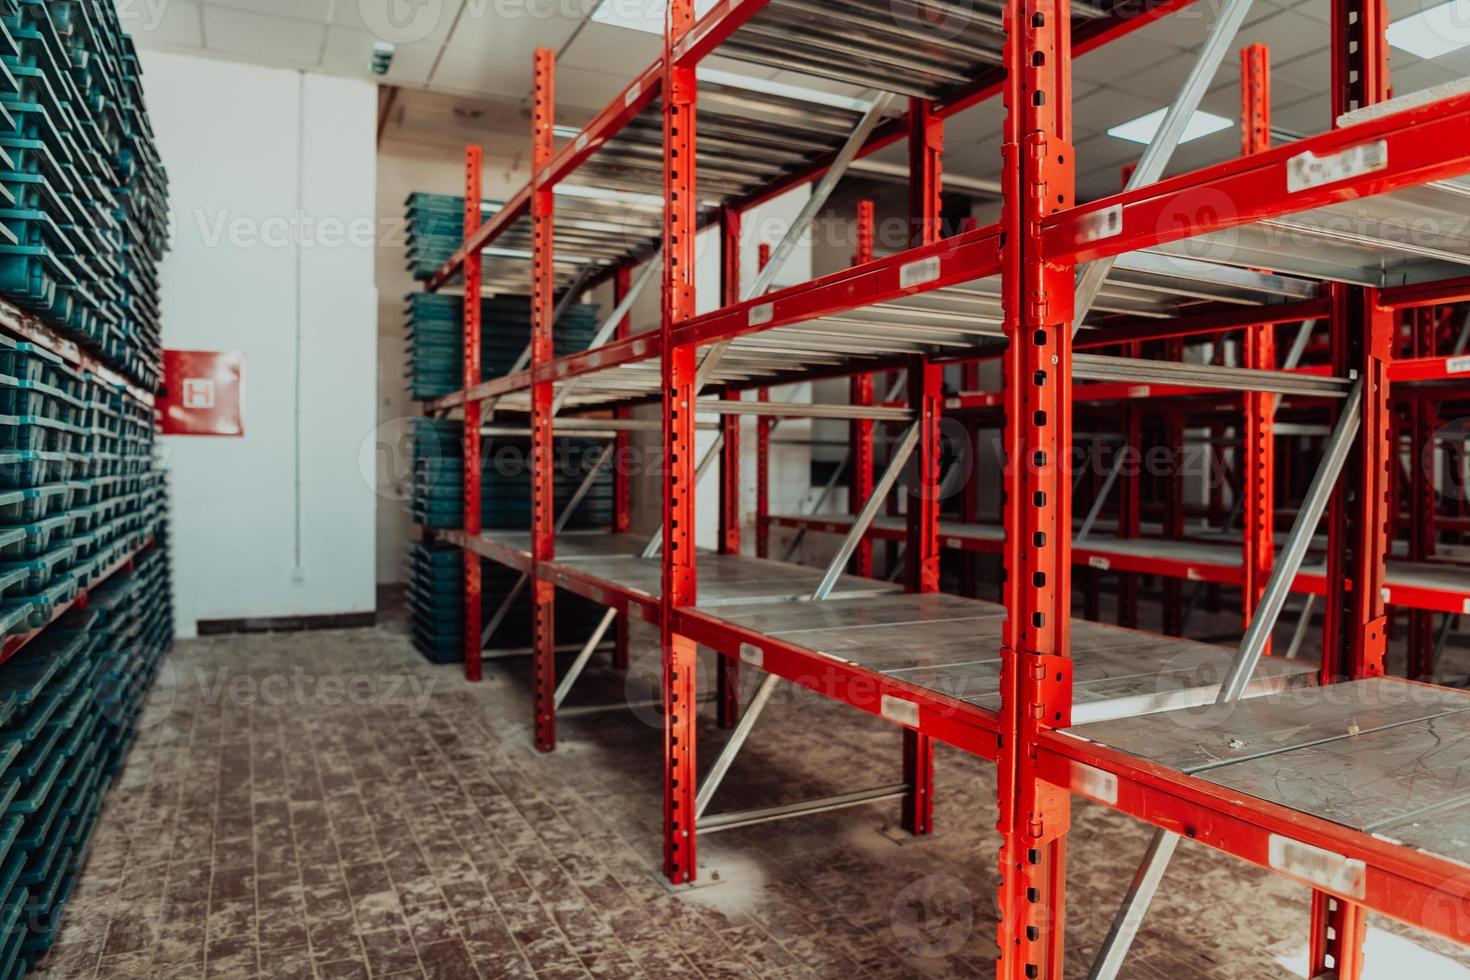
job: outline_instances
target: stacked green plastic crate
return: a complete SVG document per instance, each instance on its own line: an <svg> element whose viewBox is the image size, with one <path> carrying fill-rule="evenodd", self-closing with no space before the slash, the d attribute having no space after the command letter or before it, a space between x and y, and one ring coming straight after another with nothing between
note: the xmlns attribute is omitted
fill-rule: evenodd
<svg viewBox="0 0 1470 980"><path fill-rule="evenodd" d="M416 192L409 195L405 203L405 215L407 222L407 234L408 268L417 280L426 281L454 254L464 241L464 197L460 196L422 193ZM487 219L499 209L501 202L484 201L481 207L482 218Z"/></svg>
<svg viewBox="0 0 1470 980"><path fill-rule="evenodd" d="M0 241L0 295L96 352L149 390L157 385L161 365L157 268L167 244L167 184L144 109L138 61L130 39L121 31L113 4L104 0L73 0L67 3L15 0L0 3L0 223L10 233Z"/></svg>
<svg viewBox="0 0 1470 980"><path fill-rule="evenodd" d="M148 690L172 635L167 539L168 484L154 454L154 412L144 395L160 381L159 267L166 245L166 181L144 110L138 61L110 0L0 0L0 305L9 323L32 317L37 329L0 333L0 641L11 658L0 664L0 956L0 980L21 975L49 949L108 789L127 756ZM69 341L87 356L58 355ZM87 608L66 610L87 589Z"/></svg>
<svg viewBox="0 0 1470 980"><path fill-rule="evenodd" d="M439 664L462 660L464 587L462 551L426 540L413 545L408 561L408 598L415 644L425 657ZM463 297L419 292L406 297L406 386L415 400L429 401L463 389ZM463 428L458 420L415 419L413 446L414 475L410 506L414 521L428 531L460 529L463 522ZM482 523L486 530L527 530L530 518L529 441L523 438L487 437L482 446ZM453 254L463 239L463 197L413 193L407 203L409 268L418 280L426 280ZM508 374L530 339L530 300L525 296L501 295L482 299L482 381ZM554 488L561 514L603 446L594 440L559 439ZM553 331L555 353L562 356L587 349L599 326L597 306L579 305L563 311ZM567 525L568 530L607 530L611 525L613 488L610 470L602 473ZM563 596L558 605L558 639L568 643L581 642L601 616L601 608L572 596ZM518 648L531 644L531 611L523 596L498 629L492 644L498 648ZM482 576L485 622L489 621L520 576L511 570L487 561ZM488 217L498 205L486 201L482 211Z"/></svg>
<svg viewBox="0 0 1470 980"><path fill-rule="evenodd" d="M462 552L458 548L421 541L412 547L408 565L408 597L416 646L425 657L438 664L462 659L464 590ZM415 522L427 530L449 530L463 527L462 422L422 418L415 420L413 489L410 505ZM530 453L526 440L485 439L482 468L482 524L486 530L526 530L529 526L530 480L525 465ZM562 514L602 448L588 440L557 440L562 453L554 480L558 512ZM610 526L612 514L612 478L605 469L566 525L567 530L607 530ZM558 636L563 642L577 642L586 637L601 614L600 608L575 596L563 595L558 604ZM520 576L515 571L489 561L483 567L482 586L487 624ZM519 648L530 644L531 612L523 596L493 637L495 648Z"/></svg>

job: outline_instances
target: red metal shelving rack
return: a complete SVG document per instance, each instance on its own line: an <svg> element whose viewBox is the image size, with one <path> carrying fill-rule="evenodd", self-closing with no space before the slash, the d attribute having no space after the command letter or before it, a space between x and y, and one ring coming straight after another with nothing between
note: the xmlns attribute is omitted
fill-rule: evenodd
<svg viewBox="0 0 1470 980"><path fill-rule="evenodd" d="M1465 943L1452 909L1435 897L1466 901L1470 888L1454 859L1271 798L1239 792L1085 733L1132 716L1081 724L1083 680L1070 653L1097 633L1071 618L1072 537L1071 482L1065 468L1076 401L1109 395L1073 386L1074 270L1088 263L1470 173L1470 93L1354 120L1284 146L1266 146L1262 54L1247 54L1248 153L1239 159L1134 187L1083 205L1074 204L1069 84L1073 56L1183 5L1160 3L1134 19L1101 15L1077 25L1068 0L1021 0L1006 7L1005 63L940 99L915 98L904 118L879 125L863 153L907 135L911 143L913 246L878 260L863 249L853 269L739 300L737 267L728 262L722 309L694 315L694 236L699 227L697 65L769 5L727 0L695 24L692 0L670 0L664 55L561 151L552 145L553 57L536 53L533 182L482 227L467 226L467 244L430 284L437 289L464 272L478 294L478 253L528 214L532 223L533 341L529 368L436 402L433 409L467 408L466 464L478 439L478 402L524 397L537 454L550 452L557 387L659 359L657 383L638 397L662 406L663 545L657 587L558 552L549 480L536 479L529 542L481 534L467 511L466 531L446 539L531 575L536 603L535 711L538 748L555 746L554 592L563 588L655 624L661 632L664 738L664 873L676 885L696 878L698 833L712 829L696 765L696 644L712 647L727 663L750 665L896 723L905 733L904 782L856 796L869 800L903 797L906 829L928 832L932 802L929 745L936 738L998 763L1001 834L1000 977L1060 977L1069 798L1075 793L1314 886L1313 967L1358 975L1364 909L1378 911ZM738 615L698 604L701 559L694 550L695 418L707 378L698 352L758 336L789 339L826 317L876 310L998 278L1004 335L1005 501L1005 616L994 700L957 698L901 670L827 656L774 628L778 608L746 607ZM1329 605L1322 683L1382 675L1389 512L1387 420L1393 367L1393 309L1453 302L1466 296L1463 280L1385 288L1331 285L1326 296L1237 313L1208 309L1164 326L1117 320L1076 344L1135 342L1245 329L1251 366L1275 368L1268 326L1328 314L1334 377L1362 379L1361 437L1344 491L1335 495L1323 586ZM656 100L660 99L664 192L661 325L654 333L620 335L600 349L557 359L551 351L555 189ZM919 480L903 521L910 577L904 609L981 617L983 604L937 596L941 534L937 500L942 364L966 357L923 352L850 357L801 369L726 376L716 385L724 396L800 378L906 370ZM939 121L1005 86L1004 211L999 225L938 237ZM1337 0L1333 27L1334 115L1386 98L1382 7L1358 0ZM1269 397L1247 397L1247 531L1232 581L1269 595L1273 561ZM742 210L821 172L836 152L723 207L727 242ZM1397 368L1402 380L1433 380L1458 372L1429 342ZM738 513L726 471L721 545L731 558ZM854 425L861 472L871 458L871 425ZM858 499L870 521L881 493L860 475ZM760 707L752 704L731 738L737 749ZM735 722L729 683L719 711L726 724ZM627 486L619 491L618 531L626 527ZM474 152L466 200L479 200ZM466 601L478 611L477 582L470 580ZM860 406L872 393L856 382L853 401ZM626 285L626 262L605 272ZM1126 744L1126 725L1106 736ZM758 822L748 813L722 826ZM852 613L837 599L832 616Z"/></svg>

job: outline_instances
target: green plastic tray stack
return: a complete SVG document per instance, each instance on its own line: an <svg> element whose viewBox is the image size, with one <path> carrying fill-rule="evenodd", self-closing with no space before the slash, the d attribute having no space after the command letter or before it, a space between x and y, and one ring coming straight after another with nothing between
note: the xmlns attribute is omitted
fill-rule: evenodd
<svg viewBox="0 0 1470 980"><path fill-rule="evenodd" d="M417 281L426 281L458 250L464 239L464 197L416 192L410 194L405 203L405 215L407 222L407 238L408 266ZM482 220L487 219L499 209L501 202L485 201L482 205Z"/></svg>
<svg viewBox="0 0 1470 980"><path fill-rule="evenodd" d="M158 268L167 243L167 184L144 108L138 60L130 38L121 29L114 6L109 0L9 0L0 3L0 296L94 352L149 391L156 387L161 369Z"/></svg>
<svg viewBox="0 0 1470 980"><path fill-rule="evenodd" d="M451 530L463 527L463 485L462 424L459 420L413 419L413 479L410 506L414 522L430 530ZM523 438L485 438L482 444L482 526L488 530L527 530L530 523L529 441ZM593 440L557 439L554 482L557 511L562 514L604 447ZM567 530L605 529L611 526L613 485L611 468L605 468L565 526Z"/></svg>
<svg viewBox="0 0 1470 980"><path fill-rule="evenodd" d="M171 644L173 623L167 549L168 486L154 454L154 412L133 390L154 390L161 376L158 267L166 246L167 184L143 105L138 59L110 0L0 0L0 300L76 344L113 373L87 370L47 349L0 333L0 642L29 639L0 669L0 978L19 977L50 949L106 793L124 762L161 657ZM86 609L69 608L88 589Z"/></svg>
<svg viewBox="0 0 1470 980"><path fill-rule="evenodd" d="M168 593L168 564L162 551L152 550L93 592L88 608L70 611L0 671L0 830L0 887L8 896L0 928L0 977L17 977L46 953L58 932L63 912L84 862L105 795L120 770L139 724L147 694L172 638L173 616L170 603L153 598Z"/></svg>
<svg viewBox="0 0 1470 980"><path fill-rule="evenodd" d="M420 541L409 549L407 596L414 647L432 664L462 663L464 648L464 577L463 552L455 546ZM557 597L556 638L559 645L580 644L588 638L602 617L604 608L579 596L561 591ZM532 646L533 618L529 590L523 591L491 638L492 649L519 650ZM517 571L498 563L482 561L482 623L488 624L521 575Z"/></svg>
<svg viewBox="0 0 1470 980"><path fill-rule="evenodd" d="M429 401L463 388L463 297L418 291L406 297L406 381L414 401ZM530 342L530 301L525 296L503 295L481 300L482 381L507 375ZM553 347L558 357L586 351L599 327L597 305L581 304L566 310L553 329Z"/></svg>

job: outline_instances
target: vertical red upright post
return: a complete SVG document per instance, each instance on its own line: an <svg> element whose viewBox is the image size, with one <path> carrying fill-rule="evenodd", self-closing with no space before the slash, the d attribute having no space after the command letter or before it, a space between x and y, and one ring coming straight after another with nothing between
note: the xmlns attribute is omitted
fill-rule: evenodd
<svg viewBox="0 0 1470 980"><path fill-rule="evenodd" d="M1322 671L1324 680L1382 675L1386 645L1386 619L1382 595L1387 547L1389 467L1393 459L1389 444L1388 363L1392 356L1393 314L1378 305L1376 290L1331 283L1329 288L1331 343L1334 372L1342 377L1355 370L1363 382L1362 421L1358 444L1343 473L1329 510L1327 589ZM1333 0L1331 30L1331 116L1334 126L1342 113L1386 100L1389 96L1387 28L1388 20L1385 0ZM1356 980L1362 975L1366 914L1362 906L1313 891L1308 975L1332 972L1341 980Z"/></svg>
<svg viewBox="0 0 1470 980"><path fill-rule="evenodd" d="M463 529L472 538L482 533L481 484L481 402L469 400L464 407L463 440ZM481 294L482 254L475 250L466 255L463 272L465 293L463 310L464 386L468 388L480 382L482 354ZM466 679L474 683L483 677L482 657L482 560L476 552L466 548L464 555L464 654ZM483 151L477 144L466 147L465 171L464 233L466 241L479 229L481 222Z"/></svg>
<svg viewBox="0 0 1470 980"><path fill-rule="evenodd" d="M1121 425L1124 441L1119 451L1124 454L1118 481L1119 502L1117 535L1121 539L1134 539L1141 535L1141 496L1144 453L1141 408L1133 401L1128 399L1121 404ZM1120 626L1136 629L1139 612L1140 575L1130 572L1118 574L1118 592L1117 621ZM1137 358L1141 356L1141 345L1135 342L1126 345L1126 356Z"/></svg>
<svg viewBox="0 0 1470 980"><path fill-rule="evenodd" d="M980 430L978 417L971 413L959 420L965 436L965 444L957 464L968 467L971 475L960 495L960 521L968 525L980 522L981 488L979 462ZM980 558L977 553L967 550L959 555L961 583L960 590L962 595L972 598L979 598ZM980 364L972 362L961 367L961 389L966 393L980 390Z"/></svg>
<svg viewBox="0 0 1470 980"><path fill-rule="evenodd" d="M741 457L740 434L741 416L732 414L722 416L721 479L719 497L719 550L721 554L737 555L741 554L740 465ZM741 301L741 216L739 211L725 206L720 213L722 240L722 304L729 306ZM717 655L717 722L720 728L733 728L738 722L741 712L739 681L739 660ZM726 392L722 397L740 401L740 392Z"/></svg>
<svg viewBox="0 0 1470 980"><path fill-rule="evenodd" d="M756 556L765 559L770 557L770 469L771 435L775 420L767 416L759 416L756 423L757 435L756 537ZM758 258L759 267L763 270L770 260L772 251L769 244L762 243L759 247ZM759 401L769 401L769 389L761 388L757 396Z"/></svg>
<svg viewBox="0 0 1470 980"><path fill-rule="evenodd" d="M943 369L922 356L914 358L908 376L909 402L913 412L913 422L920 430L916 451L913 484L908 488L906 553L908 590L920 593L940 591L939 498ZM909 188L910 245L915 247L938 241L942 236L942 161L945 124L928 101L911 98L909 144L910 183ZM903 802L902 828L912 835L926 835L933 831L933 745L931 737L904 728L903 772L908 791Z"/></svg>
<svg viewBox="0 0 1470 980"><path fill-rule="evenodd" d="M1433 558L1436 547L1437 490L1435 476L1438 460L1435 433L1438 423L1438 400L1424 397L1413 397L1410 402L1409 443L1409 484L1406 489L1409 503L1409 561L1424 562ZM1433 614L1427 610L1415 609L1409 613L1409 626L1407 674L1411 679L1428 680L1435 676ZM1437 308L1428 307L1408 311L1412 330L1413 357L1432 357L1436 352ZM1395 438L1393 455L1396 461L1399 442ZM1391 495L1390 500L1396 503L1398 497Z"/></svg>
<svg viewBox="0 0 1470 980"><path fill-rule="evenodd" d="M1165 475L1164 510L1164 534L1170 540L1183 540L1185 524L1185 488L1186 466L1185 441L1185 419L1181 412L1168 412L1165 424L1165 436L1171 462L1170 471ZM1184 633L1183 612L1183 581L1176 576L1164 577L1163 633L1181 637ZM1172 338L1165 341L1165 360L1177 363L1184 360L1184 345L1181 338Z"/></svg>
<svg viewBox="0 0 1470 980"><path fill-rule="evenodd" d="M663 58L664 188L664 281L662 315L663 460L663 553L661 612L665 738L664 834L664 872L671 884L684 884L695 880L697 855L695 826L697 701L697 644L674 631L674 612L696 601L695 524L695 450L696 348L674 344L674 325L695 315L695 271L698 200L696 192L696 69L678 63L675 47L694 23L694 0L668 0Z"/></svg>
<svg viewBox="0 0 1470 980"><path fill-rule="evenodd" d="M1065 843L1070 817L1070 792L1044 782L1037 770L1036 741L1045 730L1070 724L1072 664L1069 658L1071 531L1070 477L1065 468L1071 446L1071 376L1074 264L1045 256L1040 224L1048 215L1074 204L1074 155L1071 143L1070 0L1019 0L1006 6L1004 170L1002 273L1006 331L1009 343L1005 356L1005 551L1007 619L1003 630L998 785L1001 843L997 975L1004 980L1060 980L1063 970Z"/></svg>
<svg viewBox="0 0 1470 980"><path fill-rule="evenodd" d="M631 453L631 437L629 431L620 429L615 436L614 455L612 462L613 492L613 534L623 534L629 531L631 524L631 500L628 459ZM630 662L630 616L618 615L614 627L613 668L626 672ZM620 304L627 296L632 284L632 268L626 264L618 266L614 280L614 305ZM616 339L626 339L631 333L631 315L620 320L616 328ZM631 409L620 407L615 410L615 417L621 420L631 419Z"/></svg>
<svg viewBox="0 0 1470 980"><path fill-rule="evenodd" d="M554 443L551 412L555 394L553 381L539 379L540 370L554 360L553 313L555 302L554 233L554 188L540 179L554 152L555 52L548 48L538 48L534 55L532 123L532 251L531 368L538 376L531 387L531 540L533 608L533 684L535 739L537 750L550 753L556 746L555 582L542 577L541 563L553 561L555 553Z"/></svg>
<svg viewBox="0 0 1470 980"><path fill-rule="evenodd" d="M1245 423L1242 481L1244 488L1243 576L1242 607L1244 623L1248 626L1261 600L1274 563L1274 408L1275 396L1263 391L1249 391L1243 396ZM1270 149L1270 109L1269 48L1256 43L1241 50L1242 155L1248 156ZM1270 371L1277 367L1274 325L1258 325L1245 328L1244 367Z"/></svg>
<svg viewBox="0 0 1470 980"><path fill-rule="evenodd" d="M850 479L849 510L854 515L858 514L873 494L875 479L874 436L875 424L871 419L856 419L850 423ZM874 203L870 200L862 200L857 207L856 230L857 246L853 264L861 266L874 260ZM855 406L872 406L875 402L874 372L860 372L850 378L850 401ZM854 575L869 577L873 575L873 540L865 536L854 553L852 569Z"/></svg>

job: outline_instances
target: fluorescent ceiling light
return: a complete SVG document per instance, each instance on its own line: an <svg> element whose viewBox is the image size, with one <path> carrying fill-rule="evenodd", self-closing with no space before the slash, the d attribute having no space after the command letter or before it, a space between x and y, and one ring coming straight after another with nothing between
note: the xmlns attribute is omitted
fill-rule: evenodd
<svg viewBox="0 0 1470 980"><path fill-rule="evenodd" d="M593 13L592 19L597 22L662 35L666 13L665 0L604 0ZM695 19L701 18L715 6L718 0L695 0Z"/></svg>
<svg viewBox="0 0 1470 980"><path fill-rule="evenodd" d="M1386 36L1390 45L1425 59L1431 59L1470 45L1470 0L1451 0L1394 22L1387 29Z"/></svg>
<svg viewBox="0 0 1470 980"><path fill-rule="evenodd" d="M1108 135L1146 145L1150 143L1163 121L1167 108L1162 108L1106 130ZM1186 126L1179 143L1186 143L1233 126L1232 120L1197 109Z"/></svg>

